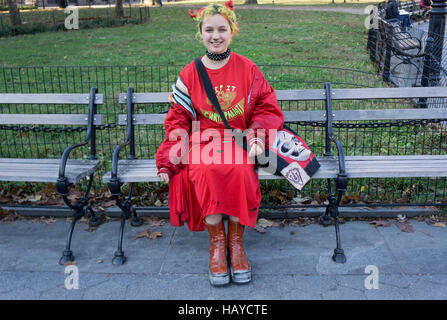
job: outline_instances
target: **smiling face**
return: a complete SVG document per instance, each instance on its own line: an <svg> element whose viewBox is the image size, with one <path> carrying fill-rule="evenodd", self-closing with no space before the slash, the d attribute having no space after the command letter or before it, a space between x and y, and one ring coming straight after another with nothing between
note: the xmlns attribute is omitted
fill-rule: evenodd
<svg viewBox="0 0 447 320"><path fill-rule="evenodd" d="M216 14L212 16L208 16L204 17L201 28L201 35L205 46L210 53L217 54L222 53L226 51L230 43L232 38L232 34L229 22L220 14Z"/></svg>

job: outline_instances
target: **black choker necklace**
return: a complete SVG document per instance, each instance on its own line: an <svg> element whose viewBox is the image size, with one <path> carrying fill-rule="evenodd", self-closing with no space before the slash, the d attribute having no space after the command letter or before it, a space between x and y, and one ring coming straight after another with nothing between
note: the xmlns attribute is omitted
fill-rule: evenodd
<svg viewBox="0 0 447 320"><path fill-rule="evenodd" d="M207 57L211 60L217 61L221 61L224 60L229 57L231 52L230 48L229 48L224 52L219 54L215 54L211 53L207 50L206 53Z"/></svg>

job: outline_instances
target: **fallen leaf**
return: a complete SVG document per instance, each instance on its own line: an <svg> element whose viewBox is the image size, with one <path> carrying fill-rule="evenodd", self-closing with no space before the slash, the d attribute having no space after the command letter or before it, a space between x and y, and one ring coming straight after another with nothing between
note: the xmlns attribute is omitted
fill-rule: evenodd
<svg viewBox="0 0 447 320"><path fill-rule="evenodd" d="M150 232L150 230L148 229L146 230L141 232L137 235L135 239L141 238L145 237L149 239L154 239L162 236L162 232L157 231L155 232Z"/></svg>
<svg viewBox="0 0 447 320"><path fill-rule="evenodd" d="M105 208L113 206L117 203L116 202L115 200L111 200L109 201L108 201L102 204L102 207Z"/></svg>
<svg viewBox="0 0 447 320"><path fill-rule="evenodd" d="M148 217L141 217L142 220L143 218L144 223L149 225L150 226L154 227L155 226L163 226L165 223L165 221L161 220L158 217L152 216Z"/></svg>
<svg viewBox="0 0 447 320"><path fill-rule="evenodd" d="M9 215L14 213L14 211L12 210L6 210L2 208L0 208L0 219L2 219L8 216Z"/></svg>
<svg viewBox="0 0 447 320"><path fill-rule="evenodd" d="M395 223L399 229L403 232L414 232L414 229L412 225L408 222L403 222L397 221Z"/></svg>
<svg viewBox="0 0 447 320"><path fill-rule="evenodd" d="M154 205L157 207L161 207L162 206L162 202L159 200L157 200Z"/></svg>
<svg viewBox="0 0 447 320"><path fill-rule="evenodd" d="M256 223L254 228L256 231L261 233L265 233L267 230L261 226L257 223Z"/></svg>
<svg viewBox="0 0 447 320"><path fill-rule="evenodd" d="M92 232L96 230L97 228L98 227L90 226L86 229L83 229L88 232Z"/></svg>
<svg viewBox="0 0 447 320"><path fill-rule="evenodd" d="M300 226L303 227L307 226L313 223L313 220L307 217L302 217L304 218L301 218L300 222Z"/></svg>
<svg viewBox="0 0 447 320"><path fill-rule="evenodd" d="M390 225L390 223L385 221L376 220L374 221L369 222L369 224L373 225L375 227L389 227Z"/></svg>
<svg viewBox="0 0 447 320"><path fill-rule="evenodd" d="M270 227L273 226L273 221L268 220L266 219L262 218L260 219L259 219L257 223L258 223L258 225L264 228Z"/></svg>
<svg viewBox="0 0 447 320"><path fill-rule="evenodd" d="M152 239L156 239L158 237L162 237L162 232L157 231L155 232L150 233L149 238Z"/></svg>
<svg viewBox="0 0 447 320"><path fill-rule="evenodd" d="M47 218L43 216L41 217L40 218L40 222L46 224L52 224L56 222L56 219L52 217Z"/></svg>
<svg viewBox="0 0 447 320"><path fill-rule="evenodd" d="M311 200L311 198L310 197L306 197L302 198L300 197L297 197L293 198L293 201L297 203L301 203L306 202Z"/></svg>
<svg viewBox="0 0 447 320"><path fill-rule="evenodd" d="M137 239L145 237L149 238L150 232L150 230L148 229L144 231L142 231L134 238Z"/></svg>

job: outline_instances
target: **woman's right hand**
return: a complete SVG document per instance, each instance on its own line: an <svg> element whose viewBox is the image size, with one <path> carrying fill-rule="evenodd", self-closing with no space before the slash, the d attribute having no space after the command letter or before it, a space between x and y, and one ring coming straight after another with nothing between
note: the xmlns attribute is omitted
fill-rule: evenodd
<svg viewBox="0 0 447 320"><path fill-rule="evenodd" d="M166 173L159 173L158 175L161 180L166 183L169 183L170 179L168 174Z"/></svg>

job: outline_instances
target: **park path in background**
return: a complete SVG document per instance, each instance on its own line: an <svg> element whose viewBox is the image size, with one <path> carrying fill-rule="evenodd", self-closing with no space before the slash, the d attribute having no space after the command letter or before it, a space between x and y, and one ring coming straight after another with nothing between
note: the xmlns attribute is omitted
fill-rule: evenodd
<svg viewBox="0 0 447 320"><path fill-rule="evenodd" d="M246 5L238 6L234 6L238 9L248 9L269 10L284 10L288 11L292 10L305 11L330 12L348 13L353 14L359 14L363 15L367 4L365 4L365 8L352 8L338 7L316 6L244 6Z"/></svg>
<svg viewBox="0 0 447 320"><path fill-rule="evenodd" d="M365 4L365 8L357 8L339 7L317 6L280 6L268 5L264 6L264 5L260 6L250 5L238 5L240 6L235 5L236 10L242 9L265 10L270 10L301 11L305 11L328 12L332 12L347 13L352 14L365 15L364 10L368 4ZM171 7L179 7L198 8L202 8L204 5L180 5L176 4ZM170 6L169 3L163 5Z"/></svg>

